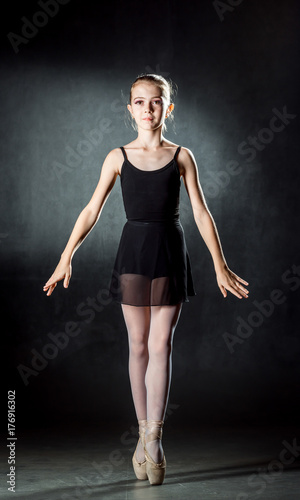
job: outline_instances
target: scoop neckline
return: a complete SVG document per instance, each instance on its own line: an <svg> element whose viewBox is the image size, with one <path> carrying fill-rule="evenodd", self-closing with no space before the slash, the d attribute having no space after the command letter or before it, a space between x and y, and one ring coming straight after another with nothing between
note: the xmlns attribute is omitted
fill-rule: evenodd
<svg viewBox="0 0 300 500"><path fill-rule="evenodd" d="M124 162L126 162L132 167L136 170L141 171L139 172L151 173L155 173L164 170L170 166L173 163L174 159L173 157L165 166L158 168L160 169L150 170L144 170L139 168L134 165L126 158L125 160L124 158Z"/></svg>

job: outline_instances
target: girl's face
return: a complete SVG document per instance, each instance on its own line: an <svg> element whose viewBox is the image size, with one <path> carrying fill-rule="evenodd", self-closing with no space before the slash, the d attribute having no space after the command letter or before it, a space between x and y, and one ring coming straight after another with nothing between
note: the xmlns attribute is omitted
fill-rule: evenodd
<svg viewBox="0 0 300 500"><path fill-rule="evenodd" d="M145 130L154 130L162 126L166 117L173 108L172 104L168 106L166 99L162 94L162 90L154 84L149 82L142 82L135 85L132 90L132 98L131 103L127 106L129 111L133 117L138 127Z"/></svg>

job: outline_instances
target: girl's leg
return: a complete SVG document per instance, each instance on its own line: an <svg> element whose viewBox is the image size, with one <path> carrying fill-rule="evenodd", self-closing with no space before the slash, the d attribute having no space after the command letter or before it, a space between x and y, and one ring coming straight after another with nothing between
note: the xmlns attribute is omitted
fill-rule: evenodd
<svg viewBox="0 0 300 500"><path fill-rule="evenodd" d="M151 306L151 319L148 343L149 359L146 375L147 401L147 420L164 420L169 394L172 370L172 352L174 332L181 312L182 303L170 306ZM160 439L148 443L147 448L154 461L158 463L163 459L163 450Z"/></svg>
<svg viewBox="0 0 300 500"><path fill-rule="evenodd" d="M122 304L122 309L128 334L129 350L129 375L131 386L132 395L134 403L137 419L147 419L147 394L145 382L145 376L149 359L148 348L148 341L150 325L150 307L139 307ZM136 452L136 459L141 462L145 459L144 452L141 442L139 442Z"/></svg>

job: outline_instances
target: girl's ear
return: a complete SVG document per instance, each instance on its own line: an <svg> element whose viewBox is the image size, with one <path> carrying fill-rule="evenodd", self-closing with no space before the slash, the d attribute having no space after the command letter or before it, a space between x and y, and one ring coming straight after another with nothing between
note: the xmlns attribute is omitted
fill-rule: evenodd
<svg viewBox="0 0 300 500"><path fill-rule="evenodd" d="M128 103L127 108L130 113L131 115L132 113L132 108L130 104L129 105Z"/></svg>
<svg viewBox="0 0 300 500"><path fill-rule="evenodd" d="M166 118L168 117L173 110L174 109L174 105L172 102L167 109L166 114Z"/></svg>

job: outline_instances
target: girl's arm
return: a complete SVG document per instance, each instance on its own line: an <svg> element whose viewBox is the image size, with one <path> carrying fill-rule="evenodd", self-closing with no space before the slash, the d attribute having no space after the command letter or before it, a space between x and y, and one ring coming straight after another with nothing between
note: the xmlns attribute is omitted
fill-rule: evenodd
<svg viewBox="0 0 300 500"><path fill-rule="evenodd" d="M201 186L199 180L198 171L195 159L191 151L186 148L181 148L178 158L178 162L180 167L186 189L191 202L195 221L200 233L210 252L213 260L218 285L224 297L228 296L226 289L239 298L248 297L248 290L240 284L249 285L246 281L242 279L229 269L224 256L216 225L210 212L206 204Z"/></svg>
<svg viewBox="0 0 300 500"><path fill-rule="evenodd" d="M51 295L56 286L58 281L64 279L64 287L67 288L71 277L72 269L71 262L74 254L79 247L98 221L105 203L114 185L119 172L118 167L121 163L120 151L118 148L111 151L107 156L103 164L98 184L89 202L79 215L73 229L66 246L62 253L58 264L52 275L42 289L47 292L47 296Z"/></svg>

